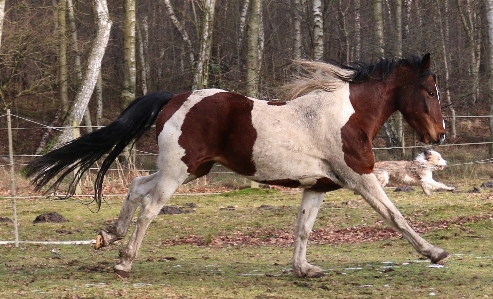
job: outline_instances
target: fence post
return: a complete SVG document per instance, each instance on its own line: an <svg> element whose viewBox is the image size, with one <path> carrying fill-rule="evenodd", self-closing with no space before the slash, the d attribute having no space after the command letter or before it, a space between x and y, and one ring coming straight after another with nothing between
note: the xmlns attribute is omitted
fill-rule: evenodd
<svg viewBox="0 0 493 299"><path fill-rule="evenodd" d="M7 109L7 118L8 130L9 150L9 154L11 170L10 169L11 179L11 193L13 209L14 227L15 241L15 245L18 249L19 245L18 224L17 222L16 201L15 173L13 154L13 146L12 133L11 118L10 109Z"/></svg>
<svg viewBox="0 0 493 299"><path fill-rule="evenodd" d="M73 139L79 138L80 136L80 128L78 123L75 119L73 122ZM75 195L79 195L82 194L81 184L80 180L76 185L75 190ZM79 167L77 167L74 171L74 173L76 176L79 169Z"/></svg>

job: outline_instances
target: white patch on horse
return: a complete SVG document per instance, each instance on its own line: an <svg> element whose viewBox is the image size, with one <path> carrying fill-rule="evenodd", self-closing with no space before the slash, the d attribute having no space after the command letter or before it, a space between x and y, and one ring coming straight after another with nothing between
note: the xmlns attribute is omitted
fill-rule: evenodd
<svg viewBox="0 0 493 299"><path fill-rule="evenodd" d="M342 148L341 128L347 123L350 117L355 111L349 99L349 83L343 83L340 89L331 92L323 91L314 91L291 101L282 106L269 105L264 101L255 100L252 112L252 119L253 125L257 132L257 138L253 148L253 158L256 168L256 173L251 179L260 181L279 180L285 179L301 181L301 187L310 187L315 184L317 179L323 177L328 177L337 182L336 178L332 173L333 161L344 161L344 155Z"/></svg>

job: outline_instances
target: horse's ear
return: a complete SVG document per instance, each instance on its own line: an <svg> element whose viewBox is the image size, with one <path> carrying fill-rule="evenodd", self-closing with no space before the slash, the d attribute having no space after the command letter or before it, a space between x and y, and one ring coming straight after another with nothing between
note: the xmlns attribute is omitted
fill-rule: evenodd
<svg viewBox="0 0 493 299"><path fill-rule="evenodd" d="M424 55L421 61L421 69L422 71L426 71L430 68L431 64L430 53L428 53Z"/></svg>

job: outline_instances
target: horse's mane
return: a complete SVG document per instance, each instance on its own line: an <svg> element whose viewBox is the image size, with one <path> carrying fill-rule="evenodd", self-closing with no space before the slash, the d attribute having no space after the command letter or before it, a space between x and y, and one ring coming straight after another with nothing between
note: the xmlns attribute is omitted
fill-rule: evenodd
<svg viewBox="0 0 493 299"><path fill-rule="evenodd" d="M342 87L343 83L360 83L365 82L371 79L378 81L384 80L397 66L407 65L416 72L418 76L417 80L422 80L432 74L429 69L424 72L420 72L421 64L421 58L415 55L411 55L404 58L394 59L382 58L377 62L369 64L362 62L355 62L345 65L334 60L325 62L302 60L296 60L292 63L298 67L300 75L291 82L284 85L283 88L290 100L316 90L334 91Z"/></svg>

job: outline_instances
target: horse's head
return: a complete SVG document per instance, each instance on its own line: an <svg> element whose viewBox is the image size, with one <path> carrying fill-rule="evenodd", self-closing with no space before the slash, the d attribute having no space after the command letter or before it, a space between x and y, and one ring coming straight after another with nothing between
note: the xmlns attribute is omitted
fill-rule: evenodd
<svg viewBox="0 0 493 299"><path fill-rule="evenodd" d="M430 54L425 54L422 59L413 65L410 63L402 65L403 70L402 74L407 77L402 79L403 85L397 88L397 92L398 110L402 113L406 120L417 132L420 136L423 143L434 143L441 144L445 139L445 124L442 116L438 89L435 76L430 69Z"/></svg>

